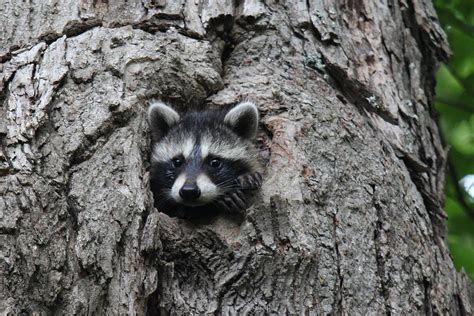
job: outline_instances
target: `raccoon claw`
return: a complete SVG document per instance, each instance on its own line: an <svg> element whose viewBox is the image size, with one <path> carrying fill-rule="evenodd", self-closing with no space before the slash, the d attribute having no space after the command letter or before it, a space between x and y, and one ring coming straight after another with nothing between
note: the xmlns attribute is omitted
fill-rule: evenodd
<svg viewBox="0 0 474 316"><path fill-rule="evenodd" d="M249 173L241 176L237 178L237 182L241 190L256 190L260 188L262 184L263 178L260 172L255 172L253 173Z"/></svg>
<svg viewBox="0 0 474 316"><path fill-rule="evenodd" d="M217 202L220 208L225 211L231 213L240 213L248 207L242 191L239 190L239 191L228 194L223 197L218 201Z"/></svg>

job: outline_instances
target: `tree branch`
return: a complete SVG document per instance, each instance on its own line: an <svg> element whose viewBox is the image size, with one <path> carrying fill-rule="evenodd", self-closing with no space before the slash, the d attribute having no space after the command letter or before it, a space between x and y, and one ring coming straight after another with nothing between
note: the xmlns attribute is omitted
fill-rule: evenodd
<svg viewBox="0 0 474 316"><path fill-rule="evenodd" d="M468 104L461 101L449 98L436 96L435 98L435 102L437 102L445 104L451 107L459 109L459 110L471 113L474 113L474 108L473 108Z"/></svg>
<svg viewBox="0 0 474 316"><path fill-rule="evenodd" d="M448 10L441 8L437 8L440 18L445 26L445 27L449 25L461 30L467 35L473 38L474 38L474 26L466 23L463 21L459 19L449 10Z"/></svg>

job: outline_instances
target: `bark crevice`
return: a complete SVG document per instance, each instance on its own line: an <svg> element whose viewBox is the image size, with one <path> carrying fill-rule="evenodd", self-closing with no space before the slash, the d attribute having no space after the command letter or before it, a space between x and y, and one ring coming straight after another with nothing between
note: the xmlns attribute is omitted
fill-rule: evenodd
<svg viewBox="0 0 474 316"><path fill-rule="evenodd" d="M377 268L377 273L379 281L381 296L383 297L385 310L384 311L387 316L391 314L390 300L390 296L387 284L389 281L386 276L385 258L386 254L381 247L386 247L386 246L383 240L385 234L383 226L385 219L383 215L383 207L377 199L377 188L375 185L371 185L373 192L373 205L377 216L376 223L374 231L374 243L375 249Z"/></svg>

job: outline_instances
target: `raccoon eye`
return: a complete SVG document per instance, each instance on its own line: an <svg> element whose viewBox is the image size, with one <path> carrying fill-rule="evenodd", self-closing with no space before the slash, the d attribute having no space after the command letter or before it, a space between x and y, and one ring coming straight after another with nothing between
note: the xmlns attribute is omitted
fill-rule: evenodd
<svg viewBox="0 0 474 316"><path fill-rule="evenodd" d="M178 168L183 165L183 160L179 158L174 158L173 157L172 162L173 167Z"/></svg>
<svg viewBox="0 0 474 316"><path fill-rule="evenodd" d="M216 168L216 169L220 167L221 167L221 161L219 159L216 158L212 159L209 163L209 164L212 168Z"/></svg>

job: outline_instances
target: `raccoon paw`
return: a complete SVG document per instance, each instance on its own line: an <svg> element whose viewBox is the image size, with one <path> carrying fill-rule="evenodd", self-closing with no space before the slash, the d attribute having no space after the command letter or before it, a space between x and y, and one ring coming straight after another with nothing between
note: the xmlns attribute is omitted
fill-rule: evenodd
<svg viewBox="0 0 474 316"><path fill-rule="evenodd" d="M223 197L216 201L217 204L221 210L230 213L241 213L248 207L246 199L242 191L240 190L224 195Z"/></svg>
<svg viewBox="0 0 474 316"><path fill-rule="evenodd" d="M236 180L241 190L257 190L261 187L263 179L262 175L258 172L253 172L255 173L250 173L239 176Z"/></svg>

